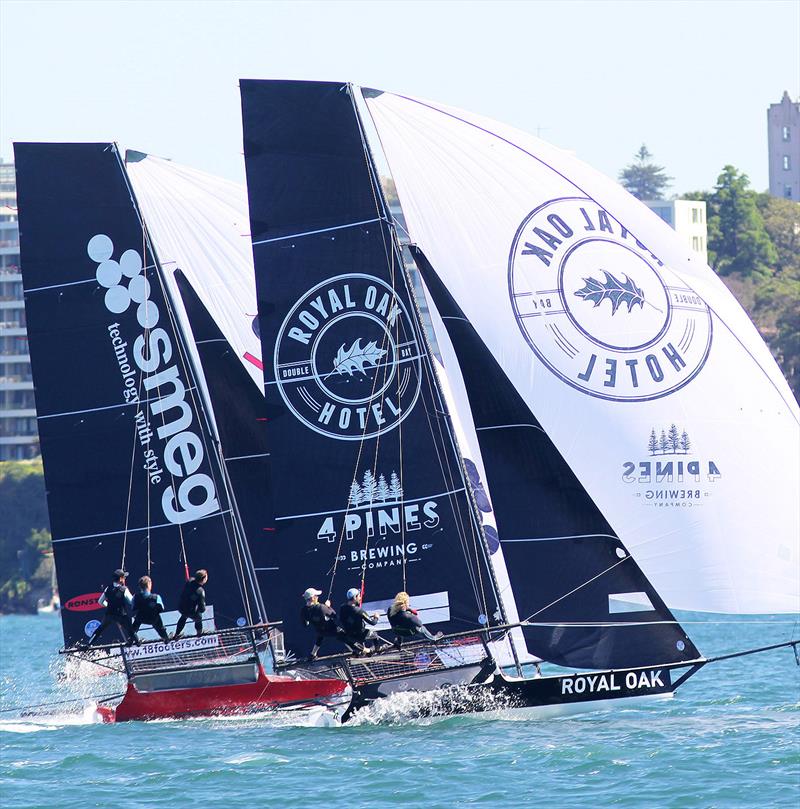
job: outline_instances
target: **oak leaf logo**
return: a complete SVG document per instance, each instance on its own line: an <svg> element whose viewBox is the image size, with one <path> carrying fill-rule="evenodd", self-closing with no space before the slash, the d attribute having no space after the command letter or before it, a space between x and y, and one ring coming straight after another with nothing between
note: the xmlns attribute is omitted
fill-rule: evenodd
<svg viewBox="0 0 800 809"><path fill-rule="evenodd" d="M331 374L335 373L342 374L347 373L350 377L356 371L366 375L365 367L377 367L378 363L383 356L388 352L377 347L376 341L371 341L365 346L361 347L361 338L357 338L349 349L345 350L345 343L341 346L334 359L334 365Z"/></svg>
<svg viewBox="0 0 800 809"><path fill-rule="evenodd" d="M610 300L612 307L612 317L623 304L627 305L629 313L636 304L643 308L645 299L642 289L636 286L633 280L626 275L624 283L606 270L601 270L605 276L605 283L591 277L584 278L585 286L573 294L583 299L593 302L595 308L605 300Z"/></svg>

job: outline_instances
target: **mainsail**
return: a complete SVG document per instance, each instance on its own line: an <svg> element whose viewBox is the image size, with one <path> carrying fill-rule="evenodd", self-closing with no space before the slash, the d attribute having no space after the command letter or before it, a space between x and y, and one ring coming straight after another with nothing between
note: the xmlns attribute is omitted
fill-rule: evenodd
<svg viewBox="0 0 800 809"><path fill-rule="evenodd" d="M187 566L210 570L209 600L217 626L226 627L262 618L244 546L228 498L228 486L197 382L161 272L115 144L19 144L15 145L21 228L21 252L31 358L36 390L39 429L66 643L74 643L91 632L92 621L100 615L96 599L115 567L127 567L135 577L150 572L169 612L176 609Z"/></svg>
<svg viewBox="0 0 800 809"><path fill-rule="evenodd" d="M800 602L800 516L797 505L800 495L800 414L788 386L752 324L711 270L684 248L667 225L618 186L560 149L499 123L441 105L378 91L363 91L395 182L411 239L419 245L465 317L575 475L672 608L738 612L796 611Z"/></svg>
<svg viewBox="0 0 800 809"><path fill-rule="evenodd" d="M271 617L283 619L287 649L303 655L312 642L299 620L300 594L309 586L319 588L338 605L349 587L363 587L365 604L384 608L399 590L407 590L426 624L447 631L467 630L504 619L487 563L483 536L477 521L414 302L348 86L334 83L242 81L245 157L268 409L267 434L273 477L275 585L267 597Z"/></svg>

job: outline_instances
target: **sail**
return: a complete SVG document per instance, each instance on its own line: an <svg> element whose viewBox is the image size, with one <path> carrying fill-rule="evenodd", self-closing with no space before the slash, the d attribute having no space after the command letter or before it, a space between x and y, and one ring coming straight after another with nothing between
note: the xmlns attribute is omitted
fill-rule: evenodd
<svg viewBox="0 0 800 809"><path fill-rule="evenodd" d="M376 91L364 94L391 169L412 241L418 243L466 317L576 475L663 597L674 608L730 612L795 612L800 604L800 467L796 461L800 437L798 408L786 383L752 324L712 271L681 245L673 231L637 200L566 152L504 125L441 105Z"/></svg>
<svg viewBox="0 0 800 809"><path fill-rule="evenodd" d="M269 455L266 444L266 406L262 390L252 384L236 350L228 343L218 325L183 272L178 270L175 277L200 360L212 407L226 469L258 583L260 592L268 592L273 585L272 578L275 568L271 563L267 535L272 529L272 518L270 506Z"/></svg>
<svg viewBox="0 0 800 809"><path fill-rule="evenodd" d="M162 158L130 150L126 154L126 169L169 284L171 271L178 267L182 270L259 390L263 387L259 339L254 329L256 317L256 301L246 193L244 186Z"/></svg>
<svg viewBox="0 0 800 809"><path fill-rule="evenodd" d="M531 624L523 629L529 652L543 659L564 666L615 668L696 659L700 655L583 487L454 301L421 251L411 248L444 323L463 376L487 479L493 495L498 534L521 619Z"/></svg>
<svg viewBox="0 0 800 809"><path fill-rule="evenodd" d="M164 293L163 280L115 144L15 144L21 234L21 259L39 430L66 644L89 635L102 613L95 600L117 567L126 567L135 579L149 572L168 612L176 611L186 566L209 570L208 609L219 627L253 621L259 614L232 518L223 477L193 370L187 361L183 336L176 327L170 297Z"/></svg>
<svg viewBox="0 0 800 809"><path fill-rule="evenodd" d="M287 649L304 656L314 640L300 622L301 595L308 586L320 589L336 609L350 587L364 587L364 602L374 609L385 609L398 591L406 590L428 626L446 631L468 630L503 618L488 568L482 534L473 513L450 427L394 236L388 224L348 85L330 83L242 81L244 143L261 336L265 360L265 393L268 412L267 435L272 471L276 580L266 599L271 618L282 619Z"/></svg>

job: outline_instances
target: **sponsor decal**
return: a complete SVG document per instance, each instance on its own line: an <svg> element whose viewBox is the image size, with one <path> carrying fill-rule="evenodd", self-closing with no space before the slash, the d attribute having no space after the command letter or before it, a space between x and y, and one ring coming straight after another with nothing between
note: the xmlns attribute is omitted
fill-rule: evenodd
<svg viewBox="0 0 800 809"><path fill-rule="evenodd" d="M219 637L215 635L204 635L199 637L191 637L166 643L162 642L149 642L140 646L127 647L125 653L128 658L133 660L143 658L158 657L164 655L190 651L198 649L214 648L219 646Z"/></svg>
<svg viewBox="0 0 800 809"><path fill-rule="evenodd" d="M89 611L102 609L101 605L97 602L102 593L97 592L95 593L88 593L70 598L63 603L63 608L70 611Z"/></svg>
<svg viewBox="0 0 800 809"><path fill-rule="evenodd" d="M112 241L106 234L96 234L87 243L87 254L97 264L96 279L106 291L103 299L106 309L119 318L107 326L108 337L121 375L123 402L135 405L134 426L140 450L140 463L147 473L151 486L161 489L160 504L166 519L173 524L181 524L207 516L220 509L213 479L200 470L204 460L203 440L193 425L194 412L187 400L188 387L184 380L170 332L158 325L162 314L156 302L150 299L150 284L145 274L141 254L132 248L122 252L118 260L112 258L115 249Z"/></svg>
<svg viewBox="0 0 800 809"><path fill-rule="evenodd" d="M587 198L563 198L549 201L532 211L521 224L515 236L509 260L509 292L514 315L525 340L549 370L578 391L604 399L623 402L644 401L667 396L690 382L701 370L711 349L712 323L708 305L609 213Z"/></svg>
<svg viewBox="0 0 800 809"><path fill-rule="evenodd" d="M278 333L274 357L274 381L290 411L311 430L332 438L357 441L378 436L395 428L411 412L419 394L421 379L421 352L414 325L402 301L388 284L371 275L352 274L332 278L316 286L300 298L287 315Z"/></svg>
<svg viewBox="0 0 800 809"><path fill-rule="evenodd" d="M317 541L329 543L339 542L341 538L352 544L338 560L349 564L349 569L358 570L398 566L420 558L420 554L433 548L433 543L421 541L424 537L438 527L440 522L438 498L434 497L404 500L403 488L394 469L387 478L382 472L376 476L372 469L366 469L360 481L352 481L348 497L349 508L345 511L323 516L317 532Z"/></svg>
<svg viewBox="0 0 800 809"><path fill-rule="evenodd" d="M655 670L651 671L631 671L624 674L620 672L614 672L606 674L575 676L561 679L561 695L612 693L610 692L645 690L657 688L665 688L669 683L662 680L662 670Z"/></svg>
<svg viewBox="0 0 800 809"><path fill-rule="evenodd" d="M86 636L90 638L101 624L100 620L94 619L87 622L84 627L84 632Z"/></svg>
<svg viewBox="0 0 800 809"><path fill-rule="evenodd" d="M697 508L713 495L714 486L723 476L715 460L709 457L693 457L694 445L687 431L672 423L668 427L652 428L647 441L647 451L641 459L623 461L622 482L631 485L635 497L640 499L644 504L658 508Z"/></svg>

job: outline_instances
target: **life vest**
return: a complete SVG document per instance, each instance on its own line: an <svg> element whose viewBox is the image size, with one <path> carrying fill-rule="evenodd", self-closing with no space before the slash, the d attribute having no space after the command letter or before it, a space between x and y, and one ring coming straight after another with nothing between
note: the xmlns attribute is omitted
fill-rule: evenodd
<svg viewBox="0 0 800 809"><path fill-rule="evenodd" d="M133 601L133 608L137 618L142 622L152 624L155 619L156 621L161 611L162 611L158 601L158 596L150 592L139 590L135 595Z"/></svg>
<svg viewBox="0 0 800 809"><path fill-rule="evenodd" d="M185 584L184 588L181 595L179 605L179 611L184 615L195 616L200 614L205 611L205 592L201 584L196 580L191 580Z"/></svg>
<svg viewBox="0 0 800 809"><path fill-rule="evenodd" d="M123 616L127 614L127 601L125 597L125 588L112 583L111 585L107 586L104 592L106 603L106 611L108 615Z"/></svg>

